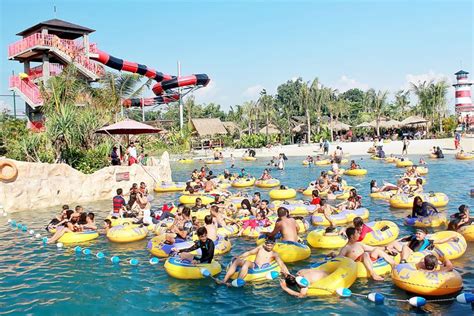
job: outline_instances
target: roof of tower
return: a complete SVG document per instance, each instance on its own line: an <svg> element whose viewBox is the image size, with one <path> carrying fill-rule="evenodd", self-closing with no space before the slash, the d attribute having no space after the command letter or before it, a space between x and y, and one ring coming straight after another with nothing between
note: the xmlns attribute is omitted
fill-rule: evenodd
<svg viewBox="0 0 474 316"><path fill-rule="evenodd" d="M465 75L469 74L469 73L463 70L461 70L456 73L454 74L458 76L459 75Z"/></svg>
<svg viewBox="0 0 474 316"><path fill-rule="evenodd" d="M17 34L19 36L27 36L31 34L39 31L44 28L49 30L51 34L55 34L59 35L59 33L63 35L63 38L75 38L79 37L83 34L88 34L94 32L95 30L82 26L65 21L58 19L51 19L37 24L22 31Z"/></svg>

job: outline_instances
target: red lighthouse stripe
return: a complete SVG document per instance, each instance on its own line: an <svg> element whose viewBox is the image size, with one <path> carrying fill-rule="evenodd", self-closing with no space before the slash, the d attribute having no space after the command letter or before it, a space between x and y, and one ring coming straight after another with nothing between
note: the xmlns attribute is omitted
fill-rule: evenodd
<svg viewBox="0 0 474 316"><path fill-rule="evenodd" d="M470 97L471 95L470 91L466 90L467 91L456 91L455 94L456 98L463 97Z"/></svg>

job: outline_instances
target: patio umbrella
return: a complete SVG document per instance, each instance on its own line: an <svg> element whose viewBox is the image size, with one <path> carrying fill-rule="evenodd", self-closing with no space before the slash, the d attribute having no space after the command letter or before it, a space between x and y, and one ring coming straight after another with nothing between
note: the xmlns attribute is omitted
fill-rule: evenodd
<svg viewBox="0 0 474 316"><path fill-rule="evenodd" d="M121 135L131 135L148 134L152 134L161 132L162 130L143 123L138 122L134 120L128 119L124 120L108 126L103 127L95 132L100 134Z"/></svg>
<svg viewBox="0 0 474 316"><path fill-rule="evenodd" d="M351 126L342 122L336 122L338 123L334 124L333 129L337 131L342 130L349 130Z"/></svg>

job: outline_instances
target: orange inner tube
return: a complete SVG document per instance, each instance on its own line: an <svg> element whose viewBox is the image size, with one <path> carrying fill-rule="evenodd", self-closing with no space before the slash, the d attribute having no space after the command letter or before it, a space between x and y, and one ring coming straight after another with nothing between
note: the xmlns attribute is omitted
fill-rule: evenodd
<svg viewBox="0 0 474 316"><path fill-rule="evenodd" d="M13 162L5 160L1 161L0 162L0 181L8 182L11 181L15 180L18 174L18 170L16 166Z"/></svg>

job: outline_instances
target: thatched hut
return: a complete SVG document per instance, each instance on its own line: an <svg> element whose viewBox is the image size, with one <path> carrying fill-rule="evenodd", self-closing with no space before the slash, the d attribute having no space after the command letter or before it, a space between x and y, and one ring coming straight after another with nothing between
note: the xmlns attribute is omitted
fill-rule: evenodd
<svg viewBox="0 0 474 316"><path fill-rule="evenodd" d="M192 129L192 133L193 137L192 144L193 149L205 149L212 148L218 146L222 147L223 143L222 139L224 135L228 135L228 132L221 120L218 118L201 118L197 119L191 119Z"/></svg>

